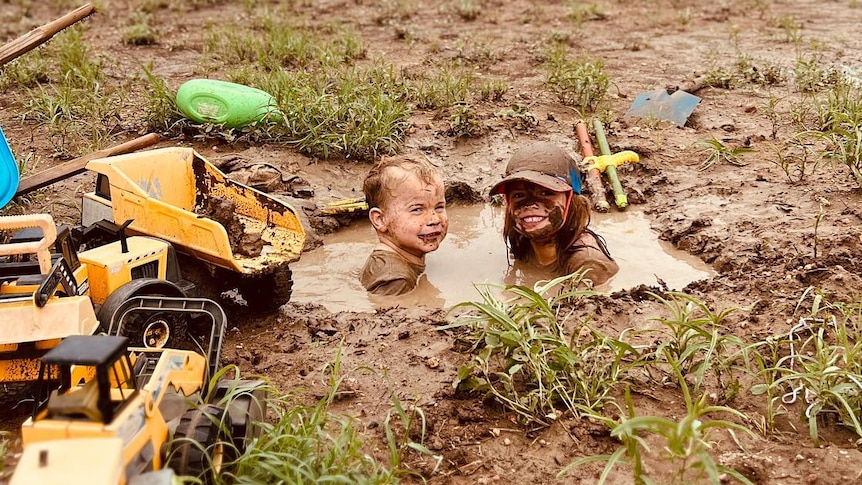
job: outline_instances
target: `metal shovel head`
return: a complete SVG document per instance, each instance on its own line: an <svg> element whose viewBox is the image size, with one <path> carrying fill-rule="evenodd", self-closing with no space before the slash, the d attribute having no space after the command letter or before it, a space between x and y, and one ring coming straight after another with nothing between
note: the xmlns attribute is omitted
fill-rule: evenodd
<svg viewBox="0 0 862 485"><path fill-rule="evenodd" d="M638 94L631 107L625 114L625 118L652 118L671 121L681 128L702 99L680 89L670 95L665 88Z"/></svg>
<svg viewBox="0 0 862 485"><path fill-rule="evenodd" d="M5 207L15 194L19 185L20 177L17 164L1 128L0 129L0 208Z"/></svg>

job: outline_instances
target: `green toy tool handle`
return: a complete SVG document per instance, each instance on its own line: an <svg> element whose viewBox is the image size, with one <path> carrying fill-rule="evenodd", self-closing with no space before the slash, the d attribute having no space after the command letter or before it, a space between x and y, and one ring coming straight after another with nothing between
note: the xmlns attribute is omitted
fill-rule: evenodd
<svg viewBox="0 0 862 485"><path fill-rule="evenodd" d="M605 169L608 179L611 185L615 200L616 206L621 209L628 205L627 198L619 179L615 166L609 164ZM599 150L602 155L612 155L607 141L602 122L598 119L594 119L594 127L597 141L599 145Z"/></svg>

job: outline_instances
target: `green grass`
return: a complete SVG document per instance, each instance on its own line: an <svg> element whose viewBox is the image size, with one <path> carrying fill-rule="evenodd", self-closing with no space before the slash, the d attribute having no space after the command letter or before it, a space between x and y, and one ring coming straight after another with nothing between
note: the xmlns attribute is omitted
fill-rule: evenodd
<svg viewBox="0 0 862 485"><path fill-rule="evenodd" d="M633 483L639 485L652 484L645 465L650 459L674 464L675 475L671 483L709 483L716 485L727 483L723 475L734 478L738 482L750 485L754 483L739 472L715 461L710 454L712 435L719 431L733 432L737 431L750 435L754 434L743 425L726 419L711 419L712 415L722 414L745 420L746 416L733 408L708 404L708 397L705 393L696 398L691 395L683 375L677 371L676 376L683 392L685 414L677 421L660 416L637 416L628 387L626 391L627 415L623 412L618 422L601 416L593 417L612 427L610 435L623 443L612 455L595 455L576 460L562 469L559 474L561 476L584 464L595 462L608 462L598 480L599 485L604 484L615 467L625 463L631 467ZM659 438L663 446L658 454L654 454L646 440L647 435Z"/></svg>
<svg viewBox="0 0 862 485"><path fill-rule="evenodd" d="M801 28L802 30L802 24L794 17L790 15L785 16L773 20L775 26L783 33L783 41L796 45L800 44L802 39Z"/></svg>
<svg viewBox="0 0 862 485"><path fill-rule="evenodd" d="M857 185L862 186L862 92L855 86L848 82L838 81L823 95L814 99L817 121L817 125L815 129L803 132L799 136L805 139L813 138L818 139L824 143L823 155L825 159L835 162L839 166L847 166Z"/></svg>
<svg viewBox="0 0 862 485"><path fill-rule="evenodd" d="M408 101L406 83L389 65L381 62L371 62L361 67L352 62L365 56L364 49L356 35L345 29L314 29L297 26L272 14L262 14L254 19L254 29L213 28L207 33L206 50L217 63L227 70L227 80L261 89L274 96L284 116L284 122L246 129L249 135L260 141L289 144L310 156L326 158L336 155L354 159L369 159L398 152L409 125L411 106ZM154 96L150 98L150 126L175 126L173 102L162 81L148 75ZM225 138L232 139L238 135L203 125L200 130L210 133L222 133Z"/></svg>
<svg viewBox="0 0 862 485"><path fill-rule="evenodd" d="M852 430L858 436L857 443L862 443L862 351L860 303L828 303L820 292L811 289L803 295L798 308L810 298L811 309L806 316L801 317L783 342L786 350L770 370L778 377L768 383L771 399L780 398L783 404L798 404L801 412L799 419L807 424L812 443L817 447L820 442L820 425L824 423L837 423ZM761 386L758 391L765 392Z"/></svg>
<svg viewBox="0 0 862 485"><path fill-rule="evenodd" d="M416 0L382 0L376 2L377 8L377 13L375 17L376 22L381 25L397 24L410 19L414 16L418 9Z"/></svg>
<svg viewBox="0 0 862 485"><path fill-rule="evenodd" d="M529 131L538 125L538 118L530 111L530 107L519 103L515 103L509 107L503 109L496 113L496 116L508 122L513 129Z"/></svg>
<svg viewBox="0 0 862 485"><path fill-rule="evenodd" d="M482 12L482 7L479 1L475 0L457 0L455 6L455 11L462 20L470 22L476 20Z"/></svg>
<svg viewBox="0 0 862 485"><path fill-rule="evenodd" d="M588 21L607 19L608 15L597 3L586 3L570 1L567 6L567 12L566 16L577 29L581 29Z"/></svg>
<svg viewBox="0 0 862 485"><path fill-rule="evenodd" d="M276 423L263 425L262 436L236 461L234 474L239 483L348 483L377 484L398 483L395 473L366 453L358 433L359 426L350 418L331 414L328 410L332 397L332 393L311 407L294 403L283 397L276 408ZM235 483L229 476L221 475L225 483Z"/></svg>
<svg viewBox="0 0 862 485"><path fill-rule="evenodd" d="M256 64L267 70L279 70L283 68L304 69L312 70L317 67L337 67L343 63L364 57L364 48L356 34L346 29L337 29L331 32L296 25L289 20L281 18L276 14L264 14L253 18L252 28L238 29L234 26L214 26L208 29L205 40L205 53L213 57L217 62L227 66L240 65L246 63Z"/></svg>
<svg viewBox="0 0 862 485"><path fill-rule="evenodd" d="M152 45L157 43L157 33L152 24L152 14L138 11L131 14L129 24L123 29L123 43L130 45Z"/></svg>
<svg viewBox="0 0 862 485"><path fill-rule="evenodd" d="M467 342L476 352L472 361L460 368L454 386L461 391L486 393L525 422L548 425L568 413L579 416L585 413L597 413L611 398L611 392L619 380L623 369L623 359L635 351L627 344L607 337L583 322L575 323L576 329L567 331L563 324L565 318L557 314L558 307L563 301L581 300L595 294L590 290L576 289L582 274L575 274L539 283L535 287L490 285L477 287L483 302L466 302L455 306L453 310L466 308L471 311L446 328L463 328L468 330ZM512 297L503 300L495 293L501 290Z"/></svg>
<svg viewBox="0 0 862 485"><path fill-rule="evenodd" d="M751 56L741 53L736 62L736 70L739 74L739 77L746 82L756 85L763 86L769 86L778 85L786 81L787 76L781 66L768 60L751 58Z"/></svg>
<svg viewBox="0 0 862 485"><path fill-rule="evenodd" d="M566 47L561 44L556 44L548 50L545 61L546 83L556 95L561 102L588 113L595 112L603 101L611 84L610 77L604 72L604 63L600 60L587 58L578 60L569 59Z"/></svg>
<svg viewBox="0 0 862 485"><path fill-rule="evenodd" d="M397 152L409 125L410 107L398 96L403 90L399 79L389 68L373 66L369 68L343 69L328 71L329 77L306 73L293 73L279 72L259 75L256 79L257 85L275 96L285 117L285 125L273 127L272 134L286 142L294 144L304 153L325 158L335 153L351 158L364 159Z"/></svg>
<svg viewBox="0 0 862 485"><path fill-rule="evenodd" d="M19 57L0 68L0 89L5 90L15 87L19 87L26 88L33 87L40 83L46 83L50 81L48 74L50 60L43 55L41 51L37 50L30 53L26 56Z"/></svg>
<svg viewBox="0 0 862 485"><path fill-rule="evenodd" d="M797 183L801 182L818 171L823 164L822 152L818 152L811 144L806 142L804 137L796 136L778 144L773 144L772 147L775 154L774 158L767 159L780 168L785 175L788 182L793 183Z"/></svg>
<svg viewBox="0 0 862 485"><path fill-rule="evenodd" d="M247 29L211 27L206 36L205 51L211 64L202 68L223 70L227 80L262 89L274 95L286 117L286 122L233 130L205 124L197 125L182 117L174 98L177 87L155 74L151 66L141 65L142 96L129 96L125 87L105 82L101 64L84 40L83 28L71 28L59 35L37 56L27 56L28 62L13 62L4 68L3 85L25 89L26 96L22 103L24 118L46 126L56 151L72 156L102 148L111 143L115 133L144 126L149 130L176 136L197 130L200 137L219 137L229 141L244 137L261 142L288 144L311 156L323 158L338 156L354 159L371 159L400 150L415 100L410 98L407 83L390 65L380 62L365 63L361 68L353 62L365 57L364 47L356 34L340 27L309 27L292 25L289 11L262 9L254 11ZM143 10L130 17L130 30L126 31L126 42L136 44L155 42L148 15ZM445 107L455 106L454 98L467 99L462 87L450 86ZM456 131L474 133L479 125L462 117L466 122L455 126ZM419 95L433 83L433 79L420 85ZM130 118L127 113L136 113L140 119Z"/></svg>
<svg viewBox="0 0 862 485"><path fill-rule="evenodd" d="M472 74L467 70L446 67L426 73L419 74L406 80L407 95L412 104L419 109L434 110L448 107L467 102L473 80Z"/></svg>
<svg viewBox="0 0 862 485"><path fill-rule="evenodd" d="M479 100L486 101L497 102L501 101L506 94L510 89L510 88L506 81L501 79L490 79L492 80L487 80L481 83L479 90Z"/></svg>
<svg viewBox="0 0 862 485"><path fill-rule="evenodd" d="M260 429L259 434L236 459L228 463L220 473L209 479L215 485L242 483L312 483L391 484L398 483L400 476L412 473L400 467L407 451L433 456L423 443L425 426L424 416L420 410L407 410L393 397L393 406L383 423L390 454L388 461L384 463L374 458L360 434L362 425L350 417L332 413L330 407L337 397L342 379L340 349L334 360L328 367L330 371L327 394L313 404L305 404L301 397L281 394L275 387L266 386L270 419L256 424ZM211 387L222 377L240 378L238 369L232 365L222 369L210 382ZM235 388L216 404L224 408L243 391ZM410 437L415 419L422 424L419 441Z"/></svg>
<svg viewBox="0 0 862 485"><path fill-rule="evenodd" d="M834 86L840 82L841 78L841 72L836 68L823 61L823 55L818 52L810 53L807 57L800 55L797 59L793 71L793 77L796 88L799 92L806 93L815 93Z"/></svg>
<svg viewBox="0 0 862 485"><path fill-rule="evenodd" d="M701 147L700 151L707 156L698 168L702 171L707 170L717 163L725 162L735 166L740 167L747 165L744 159L744 155L753 151L752 149L745 147L729 147L713 136L713 139L703 140L698 142Z"/></svg>
<svg viewBox="0 0 862 485"><path fill-rule="evenodd" d="M651 361L657 364L666 364L685 377L690 377L693 382L692 391L699 394L706 385L706 378L711 376L715 378L714 387L724 391L723 399L731 400L738 391L738 382L734 375L735 370L746 346L745 342L730 331L724 323L739 308L729 308L717 312L695 297L679 292L670 292L663 296L651 292L651 296L661 303L670 314L668 317L661 317L654 319L663 326L659 331L654 332L653 340L658 343L652 353Z"/></svg>
<svg viewBox="0 0 862 485"><path fill-rule="evenodd" d="M483 132L483 125L480 118L470 104L466 103L457 103L450 110L448 135L460 138L479 137Z"/></svg>
<svg viewBox="0 0 862 485"><path fill-rule="evenodd" d="M176 104L176 97L174 92L163 79L153 74L153 65L143 66L143 71L146 82L142 83L145 89L147 106L146 111L146 124L148 131L159 132L170 131L178 125L186 125L190 123L180 112Z"/></svg>
<svg viewBox="0 0 862 485"><path fill-rule="evenodd" d="M110 144L121 123L121 89L106 84L101 61L97 60L84 38L85 26L77 24L61 32L42 50L19 59L4 68L4 85L8 88L22 88L27 95L20 101L24 119L47 126L51 142L57 152L71 157L81 153L94 151Z"/></svg>
<svg viewBox="0 0 862 485"><path fill-rule="evenodd" d="M752 481L711 457L714 433L727 433L741 447L738 432L753 437L756 430L766 437L776 432L779 418L793 419L793 410L808 428L812 442L818 446L822 426L846 426L862 439L862 301L828 303L822 293L812 288L802 294L796 313L807 303L811 308L799 322L807 322L789 335L777 334L752 343L730 331L731 316L746 309L736 308L716 310L692 295L676 292L649 295L663 306L668 316L657 317L658 328L623 331L616 339L600 333L587 322L572 318L575 311L595 295L577 288L578 274L529 287L477 286L482 301L464 302L451 309L459 316L442 330L460 330L457 338L465 343L472 359L458 370L454 389L490 399L526 426L548 426L566 416L575 416L606 424L610 436L622 444L614 453L580 457L560 471L561 476L594 461L606 463L598 483L609 481L614 469L631 470L633 483L655 483L647 464L654 461L669 464L670 476L659 477L672 483L723 483L722 475L744 484ZM681 416L637 415L630 394L666 386L675 381L685 407ZM765 399L759 413L744 413L730 405L743 390ZM625 402L618 403L619 389L625 389ZM657 439L662 446L650 449Z"/></svg>

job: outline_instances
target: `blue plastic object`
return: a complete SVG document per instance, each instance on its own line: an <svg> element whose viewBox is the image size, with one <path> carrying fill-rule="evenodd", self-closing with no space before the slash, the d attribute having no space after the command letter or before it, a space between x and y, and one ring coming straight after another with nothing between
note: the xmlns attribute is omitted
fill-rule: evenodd
<svg viewBox="0 0 862 485"><path fill-rule="evenodd" d="M671 94L666 89L657 89L655 90L638 94L631 107L625 114L625 118L652 118L671 121L679 127L684 126L688 118L702 99L679 89Z"/></svg>
<svg viewBox="0 0 862 485"><path fill-rule="evenodd" d="M573 191L577 194L581 194L581 179L577 169L573 167L570 170L570 174L571 184Z"/></svg>
<svg viewBox="0 0 862 485"><path fill-rule="evenodd" d="M0 208L4 207L9 203L16 193L19 184L20 176L17 164L3 132L0 127Z"/></svg>

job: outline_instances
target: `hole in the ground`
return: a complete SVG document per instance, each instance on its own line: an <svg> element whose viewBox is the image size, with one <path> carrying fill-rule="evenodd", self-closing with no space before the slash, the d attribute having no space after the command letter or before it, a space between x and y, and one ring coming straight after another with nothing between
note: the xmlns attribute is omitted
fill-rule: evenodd
<svg viewBox="0 0 862 485"><path fill-rule="evenodd" d="M291 301L299 303L318 303L333 311L373 311L377 304L446 308L463 301L480 300L479 296L472 283L504 283L509 269L502 234L503 209L489 204L451 206L447 208L450 222L449 233L439 250L426 256L426 270L417 289L405 296L382 299L370 298L358 280L358 273L376 242L376 236L368 221L358 221L336 233L324 237L324 245L302 255L301 259L291 265L294 283ZM621 267L620 272L599 290L612 291L630 288L642 284L659 287L659 278L671 289L680 290L691 282L712 276L714 272L709 265L692 255L674 248L672 244L658 239L657 233L650 229L650 221L634 207L623 212L593 213L591 227L605 238L612 254ZM516 283L531 285L540 275L518 274Z"/></svg>

